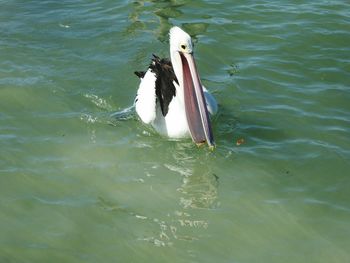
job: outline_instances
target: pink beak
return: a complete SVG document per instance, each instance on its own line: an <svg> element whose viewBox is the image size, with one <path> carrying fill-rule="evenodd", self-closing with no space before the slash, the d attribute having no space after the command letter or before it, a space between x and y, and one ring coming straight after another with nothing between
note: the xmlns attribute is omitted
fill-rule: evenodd
<svg viewBox="0 0 350 263"><path fill-rule="evenodd" d="M195 63L194 58L192 53L180 53L181 58L182 62L183 74L184 99L185 103L185 108L187 120L190 131L191 136L193 140L196 144L201 144L207 142L207 143L211 149L215 146L212 131L211 125L204 95L202 86Z"/></svg>

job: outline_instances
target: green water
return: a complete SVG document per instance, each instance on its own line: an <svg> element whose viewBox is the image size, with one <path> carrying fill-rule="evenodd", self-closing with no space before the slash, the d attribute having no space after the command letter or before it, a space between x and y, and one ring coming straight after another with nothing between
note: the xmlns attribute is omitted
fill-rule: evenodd
<svg viewBox="0 0 350 263"><path fill-rule="evenodd" d="M9 1L0 2L0 262L269 262L349 262L350 254L350 87L350 5L348 1L156 1ZM145 126L132 113L112 115L131 106L138 86L138 79L132 72L147 67L152 53L168 56L168 30L173 25L180 25L194 37L197 63L204 83L214 94L221 109L213 124L217 147L214 152L195 146L190 140L174 141L161 137Z"/></svg>

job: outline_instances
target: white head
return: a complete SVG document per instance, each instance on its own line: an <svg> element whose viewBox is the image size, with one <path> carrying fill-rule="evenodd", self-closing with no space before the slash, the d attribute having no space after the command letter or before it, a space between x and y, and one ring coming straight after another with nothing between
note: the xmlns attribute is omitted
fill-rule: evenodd
<svg viewBox="0 0 350 263"><path fill-rule="evenodd" d="M176 52L191 53L193 52L193 47L191 37L184 31L180 28L176 26L171 28L169 33L170 37L170 53Z"/></svg>

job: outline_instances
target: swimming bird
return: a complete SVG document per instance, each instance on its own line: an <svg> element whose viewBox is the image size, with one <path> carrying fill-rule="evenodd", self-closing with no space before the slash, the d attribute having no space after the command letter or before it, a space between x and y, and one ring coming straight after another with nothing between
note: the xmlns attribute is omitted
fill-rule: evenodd
<svg viewBox="0 0 350 263"><path fill-rule="evenodd" d="M193 45L190 35L177 26L171 28L169 32L170 40L170 60L162 57L162 59L155 55L146 71L136 71L135 74L141 79L135 100L135 106L137 114L144 123L152 125L157 132L171 138L180 138L191 137L196 144L200 145L206 142L212 150L215 146L209 114L214 115L217 111L217 103L214 98L202 84L198 72L193 54Z"/></svg>

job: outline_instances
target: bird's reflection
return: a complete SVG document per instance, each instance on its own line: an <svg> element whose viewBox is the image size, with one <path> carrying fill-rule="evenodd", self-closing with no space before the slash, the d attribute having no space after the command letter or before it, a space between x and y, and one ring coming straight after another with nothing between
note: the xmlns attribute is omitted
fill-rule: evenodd
<svg viewBox="0 0 350 263"><path fill-rule="evenodd" d="M195 171L195 169L191 175L183 178L183 183L179 189L177 190L183 194L180 202L184 209L191 208L206 208L208 209L217 207L217 189L219 181L218 176L210 171L200 171L202 170Z"/></svg>
<svg viewBox="0 0 350 263"><path fill-rule="evenodd" d="M176 149L173 153L173 162L164 165L172 172L178 173L181 178L182 184L175 190L180 193L178 201L178 209L174 211L169 212L169 217L165 220L159 220L160 232L158 238L150 240L155 244L170 245L177 240L182 241L191 241L199 239L210 225L207 216L210 211L216 208L219 204L218 197L219 178L212 169L210 163L212 156L201 155L193 158L193 149L191 143L177 143Z"/></svg>

